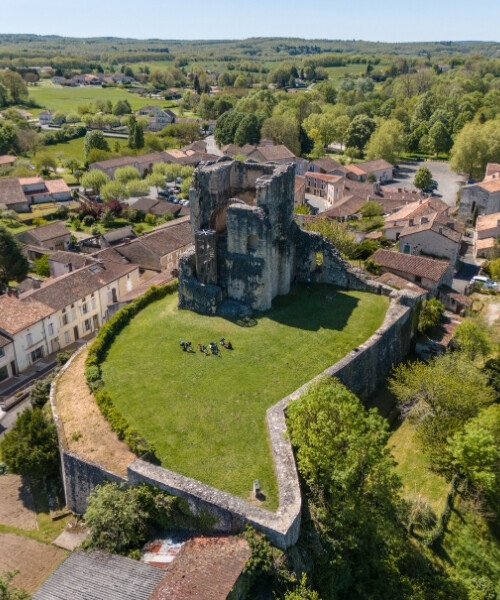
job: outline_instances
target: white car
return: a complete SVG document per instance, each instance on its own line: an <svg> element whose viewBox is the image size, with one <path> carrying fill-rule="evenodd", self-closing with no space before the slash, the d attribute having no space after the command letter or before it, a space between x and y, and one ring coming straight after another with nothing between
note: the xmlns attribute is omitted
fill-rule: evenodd
<svg viewBox="0 0 500 600"><path fill-rule="evenodd" d="M475 276L471 279L470 283L473 284L477 283L483 286L484 288L489 289L497 290L499 288L499 284L493 280L488 278L484 276Z"/></svg>

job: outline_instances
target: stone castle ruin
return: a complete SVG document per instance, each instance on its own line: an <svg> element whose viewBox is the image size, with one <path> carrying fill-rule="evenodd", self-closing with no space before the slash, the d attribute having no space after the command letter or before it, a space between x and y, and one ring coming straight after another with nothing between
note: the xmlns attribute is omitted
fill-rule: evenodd
<svg viewBox="0 0 500 600"><path fill-rule="evenodd" d="M363 287L347 285L352 277L336 248L320 235L302 230L294 220L294 199L295 165L261 164L250 162L243 163L223 156L217 162L199 167L195 173L190 193L193 248L181 256L179 263L179 308L192 310L204 314L229 314L236 316L256 310L260 311L269 309L275 296L288 294L293 281L304 282L310 279L347 287ZM322 254L322 265L317 267L317 254Z"/></svg>

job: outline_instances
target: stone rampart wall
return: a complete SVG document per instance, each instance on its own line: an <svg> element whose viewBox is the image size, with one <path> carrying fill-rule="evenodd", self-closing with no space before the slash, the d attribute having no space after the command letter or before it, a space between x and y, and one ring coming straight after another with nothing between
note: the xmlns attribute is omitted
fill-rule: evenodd
<svg viewBox="0 0 500 600"><path fill-rule="evenodd" d="M144 482L157 486L171 494L184 497L195 514L208 513L215 521L215 530L233 533L241 531L248 522L266 535L274 545L283 549L295 544L299 536L301 516L301 492L292 448L286 433L285 413L288 404L305 393L309 385L320 377L329 376L336 377L363 400L368 398L389 374L392 367L403 359L409 350L411 331L411 307L404 305L406 298L388 288L365 281L366 288L381 293L392 294L390 305L382 325L371 337L343 359L267 410L267 422L279 491L279 507L276 513L265 510L228 493L221 491L195 480L137 459L128 466L127 480L131 485ZM56 413L53 397L57 380L52 385L51 402L58 428L65 490L68 507L77 513L84 513L88 495L95 486L105 481L126 481L123 478L67 450L64 438L64 431ZM353 275L353 284L361 286L361 280Z"/></svg>

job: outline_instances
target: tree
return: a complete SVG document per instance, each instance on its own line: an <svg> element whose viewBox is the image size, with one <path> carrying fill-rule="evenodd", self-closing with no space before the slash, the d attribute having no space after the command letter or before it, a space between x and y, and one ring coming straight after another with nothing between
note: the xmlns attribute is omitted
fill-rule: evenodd
<svg viewBox="0 0 500 600"><path fill-rule="evenodd" d="M91 150L101 150L109 152L109 146L107 141L102 131L95 130L87 133L84 140L84 154L87 160L89 154Z"/></svg>
<svg viewBox="0 0 500 600"><path fill-rule="evenodd" d="M12 429L6 433L0 443L0 451L4 461L12 472L16 474L40 477L56 475L59 465L59 453L57 435L55 425L41 408L25 409L18 417Z"/></svg>
<svg viewBox="0 0 500 600"><path fill-rule="evenodd" d="M135 488L127 487L123 484L109 483L102 485L98 485L89 496L87 507L84 518L89 531L89 536L85 545L90 548L102 550L113 553L126 554L130 548L135 548L140 546L146 538L148 517L148 513L141 504L140 498Z"/></svg>
<svg viewBox="0 0 500 600"><path fill-rule="evenodd" d="M459 173L466 173L468 178L483 179L486 165L489 159L489 153L488 142L483 135L483 130L481 126L476 123L466 123L456 137L450 158L450 165L453 170Z"/></svg>
<svg viewBox="0 0 500 600"><path fill-rule="evenodd" d="M149 186L155 186L157 193L159 188L164 189L166 188L166 184L164 176L161 173L152 171L154 172L152 173L146 177L146 181Z"/></svg>
<svg viewBox="0 0 500 600"><path fill-rule="evenodd" d="M57 167L57 162L51 154L47 152L37 154L35 158L35 167L38 172L47 175L52 171L56 171Z"/></svg>
<svg viewBox="0 0 500 600"><path fill-rule="evenodd" d="M0 225L0 292L6 287L11 280L22 281L27 275L29 268L28 261L24 255L21 246L10 232Z"/></svg>
<svg viewBox="0 0 500 600"><path fill-rule="evenodd" d="M299 135L299 126L294 120L284 116L274 116L265 120L261 129L261 135L263 138L270 139L276 144L283 144L293 153L298 156L301 151Z"/></svg>
<svg viewBox="0 0 500 600"><path fill-rule="evenodd" d="M128 182L126 186L126 191L128 196L132 197L136 197L147 196L149 193L149 185L147 181L135 179Z"/></svg>
<svg viewBox="0 0 500 600"><path fill-rule="evenodd" d="M463 430L466 422L477 415L480 409L486 407L495 400L495 391L487 385L487 377L466 356L458 352L448 352L443 355L432 359L427 363L416 362L396 367L393 375L389 381L389 387L396 397L404 415L408 416L415 429L423 449L430 457L432 466L438 470L449 469L450 459L447 443L448 438Z"/></svg>
<svg viewBox="0 0 500 600"><path fill-rule="evenodd" d="M404 147L404 128L402 123L394 119L383 122L381 126L373 133L368 143L366 153L368 159L382 158L392 164L396 163L399 155L402 151Z"/></svg>
<svg viewBox="0 0 500 600"><path fill-rule="evenodd" d="M431 171L426 167L422 167L417 170L414 179L414 186L421 190L428 189L431 185L433 180Z"/></svg>
<svg viewBox="0 0 500 600"><path fill-rule="evenodd" d="M50 275L49 255L44 255L35 260L33 270L36 274L42 277L49 277Z"/></svg>
<svg viewBox="0 0 500 600"><path fill-rule="evenodd" d="M141 149L143 148L145 143L144 138L144 133L142 125L138 122L135 127L134 134L133 147L136 149Z"/></svg>
<svg viewBox="0 0 500 600"><path fill-rule="evenodd" d="M445 308L442 302L441 302L435 298L431 298L428 300L424 300L421 306L417 328L419 332L423 333L427 332L437 326L440 322L444 313Z"/></svg>
<svg viewBox="0 0 500 600"><path fill-rule="evenodd" d="M371 217L378 216L382 215L384 211L383 206L379 202L373 201L369 201L362 205L360 209L361 214L365 217Z"/></svg>
<svg viewBox="0 0 500 600"><path fill-rule="evenodd" d="M0 72L0 82L7 88L9 95L9 102L12 104L18 104L27 99L28 97L28 91L26 83L18 73L9 69L6 69Z"/></svg>
<svg viewBox="0 0 500 600"><path fill-rule="evenodd" d="M116 200L122 200L126 198L127 194L126 187L120 182L116 180L108 182L101 187L100 192L101 198L106 202L107 202L113 199Z"/></svg>
<svg viewBox="0 0 500 600"><path fill-rule="evenodd" d="M311 223L308 223L306 228L310 231L314 231L322 235L340 251L344 256L349 257L351 256L356 246L356 240L353 234L348 231L345 226L336 221L332 221L325 219L319 219Z"/></svg>
<svg viewBox="0 0 500 600"><path fill-rule="evenodd" d="M471 320L465 320L456 327L453 337L453 344L461 351L473 362L478 356L484 358L492 351L492 344L491 339L484 325Z"/></svg>
<svg viewBox="0 0 500 600"><path fill-rule="evenodd" d="M340 115L333 120L333 140L339 143L342 149L346 138L350 123L349 117L346 115Z"/></svg>
<svg viewBox="0 0 500 600"><path fill-rule="evenodd" d="M114 179L125 185L130 181L135 180L141 180L141 175L139 171L136 167L130 166L125 166L123 167L117 168L114 174Z"/></svg>
<svg viewBox="0 0 500 600"><path fill-rule="evenodd" d="M6 154L15 151L17 143L18 135L17 129L15 125L8 121L4 121L0 120L0 154Z"/></svg>
<svg viewBox="0 0 500 600"><path fill-rule="evenodd" d="M283 600L321 600L317 592L316 592L307 587L307 577L304 573L301 578L300 582L293 591L286 592Z"/></svg>
<svg viewBox="0 0 500 600"><path fill-rule="evenodd" d="M346 134L345 143L346 147L357 148L361 153L364 149L366 144L370 138L376 127L375 121L366 115L362 114L354 117L349 126Z"/></svg>
<svg viewBox="0 0 500 600"><path fill-rule="evenodd" d="M242 146L246 144L257 144L260 140L260 131L262 123L255 114L248 114L243 117L236 130L234 138L234 143L239 146Z"/></svg>
<svg viewBox="0 0 500 600"><path fill-rule="evenodd" d="M110 181L108 175L102 171L97 169L93 169L82 175L81 182L84 189L91 189L97 194L99 193L102 187Z"/></svg>
<svg viewBox="0 0 500 600"><path fill-rule="evenodd" d="M0 600L27 600L30 598L30 594L24 590L15 587L10 584L12 580L19 571L7 571L0 574Z"/></svg>
<svg viewBox="0 0 500 600"><path fill-rule="evenodd" d="M429 130L428 135L428 142L437 157L440 153L448 153L453 145L453 141L447 127L440 121L436 121Z"/></svg>
<svg viewBox="0 0 500 600"><path fill-rule="evenodd" d="M113 114L117 116L129 114L133 111L132 110L130 104L127 100L117 100L113 108Z"/></svg>
<svg viewBox="0 0 500 600"><path fill-rule="evenodd" d="M462 432L456 434L450 442L450 451L455 466L461 475L467 479L475 488L484 493L495 495L500 491L500 405L493 405L481 411L477 417L469 421Z"/></svg>

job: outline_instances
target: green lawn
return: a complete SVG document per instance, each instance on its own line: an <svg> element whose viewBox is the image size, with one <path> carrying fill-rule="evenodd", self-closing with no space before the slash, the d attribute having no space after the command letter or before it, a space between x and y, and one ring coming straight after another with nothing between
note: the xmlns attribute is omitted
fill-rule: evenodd
<svg viewBox="0 0 500 600"><path fill-rule="evenodd" d="M30 86L29 91L29 95L42 107L38 109L28 109L35 117L41 110L50 109L67 113L76 111L79 105L87 104L99 99L107 101L110 100L114 105L117 100L128 100L131 106L132 110L136 110L146 105L154 104L163 107L169 106L172 102L168 101L144 97L137 94L130 93L127 89L117 88L104 88L97 86L84 86L74 87L53 85L52 82L44 80L37 86Z"/></svg>
<svg viewBox="0 0 500 600"><path fill-rule="evenodd" d="M51 155L57 160L71 158L76 158L83 162L84 158L83 145L84 147L84 137L80 137L63 143L44 146L41 148L40 152ZM118 138L108 137L107 140L111 150L113 150L117 141L120 147L127 145L128 141L126 138Z"/></svg>
<svg viewBox="0 0 500 600"><path fill-rule="evenodd" d="M338 360L369 337L382 323L388 304L386 297L359 292L335 291L332 287L319 285L310 290L296 286L288 296L276 299L272 310L258 316L254 326L243 326L220 317L208 317L177 309L177 294L146 307L124 330L114 343L103 366L104 382L119 410L154 445L164 466L245 498L249 497L253 480L258 478L267 497L266 505L272 509L277 507L277 491L265 420L266 409ZM178 347L181 339L207 344L222 337L229 339L235 347L232 351L223 350L221 358L196 353L186 354Z"/></svg>

